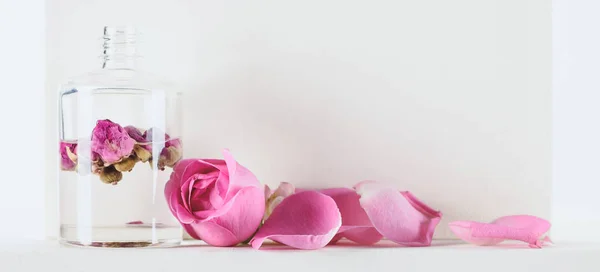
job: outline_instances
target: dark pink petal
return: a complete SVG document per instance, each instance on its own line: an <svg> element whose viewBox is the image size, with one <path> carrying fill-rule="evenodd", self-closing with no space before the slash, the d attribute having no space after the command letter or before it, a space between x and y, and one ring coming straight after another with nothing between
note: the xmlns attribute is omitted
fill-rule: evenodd
<svg viewBox="0 0 600 272"><path fill-rule="evenodd" d="M193 238L205 241L207 244L214 246L232 246L237 244L240 242L234 234L229 230L221 226L213 221L205 221L203 222L197 222L187 225L186 230Z"/></svg>
<svg viewBox="0 0 600 272"><path fill-rule="evenodd" d="M360 244L368 245L376 243L382 239L383 237L374 227L364 209L360 206L359 195L354 190L347 188L332 188L330 189L321 190L320 192L331 197L336 203L340 211L342 219L342 226L338 232L340 236Z"/></svg>
<svg viewBox="0 0 600 272"><path fill-rule="evenodd" d="M232 246L242 242L250 238L257 230L261 222L264 211L264 196L262 188L252 187L246 187L239 191L238 195L231 201L231 207L219 216L203 221L198 221L190 224L196 235L209 244L216 246Z"/></svg>
<svg viewBox="0 0 600 272"><path fill-rule="evenodd" d="M343 238L342 234L340 233L339 233L335 235L328 244L329 245L333 245L337 244L337 242Z"/></svg>
<svg viewBox="0 0 600 272"><path fill-rule="evenodd" d="M380 241L383 237L374 227L355 227L341 233L344 237L359 244L366 245L371 245L376 243Z"/></svg>
<svg viewBox="0 0 600 272"><path fill-rule="evenodd" d="M221 170L215 164L209 163L203 160L193 159L186 159L177 164L176 166L181 173L180 179L183 181L186 181L190 179L195 175L200 174L209 174L213 173L217 174ZM182 165L185 165L185 169L184 167L182 172L181 170Z"/></svg>
<svg viewBox="0 0 600 272"><path fill-rule="evenodd" d="M211 219L219 217L231 212L229 211L235 212L235 206L238 201L238 197L244 198L248 198L248 196L244 196L244 194L248 194L249 189L256 189L262 192L261 193L260 197L253 194L251 201L255 201L258 199L262 201L262 204L257 204L251 209L262 209L261 218L264 211L264 195L260 187L256 187L248 186L250 187L245 187L238 191L232 198L227 200L219 209L211 210L194 211L193 215L196 221L200 222L213 220ZM242 203L244 200L241 200Z"/></svg>
<svg viewBox="0 0 600 272"><path fill-rule="evenodd" d="M125 130L132 139L139 143L144 143L148 142L144 137L142 132L137 128L133 126L127 126L123 128L125 129Z"/></svg>
<svg viewBox="0 0 600 272"><path fill-rule="evenodd" d="M256 249L260 248L266 238L295 248L304 249L317 249L326 246L336 234L341 225L341 215L333 199L321 193L314 191L304 191L285 198L273 212L269 218L259 230L251 242L252 247Z"/></svg>
<svg viewBox="0 0 600 272"><path fill-rule="evenodd" d="M128 134L123 127L107 119L108 120L98 120L97 123L92 132L91 147L92 152L97 153L105 164L112 164L132 154L133 149L136 142Z"/></svg>
<svg viewBox="0 0 600 272"><path fill-rule="evenodd" d="M168 205L172 213L181 223L185 224L189 224L195 220L194 216L189 209L184 206L183 201L181 197L181 186L180 181L181 173L193 160L188 161L184 162L177 165L176 170L172 172L170 178L167 182L165 186L165 196Z"/></svg>
<svg viewBox="0 0 600 272"><path fill-rule="evenodd" d="M193 238L197 240L201 240L201 239L196 233L196 232L192 226L188 224L182 224L182 226L187 233Z"/></svg>
<svg viewBox="0 0 600 272"><path fill-rule="evenodd" d="M548 221L538 217L526 215L514 215L499 218L489 223L484 223L469 221L460 221L452 222L448 225L454 233L460 238L470 243L478 245L494 245L506 240L518 240L528 243L531 248L539 248L550 239L542 236L550 229L551 225Z"/></svg>
<svg viewBox="0 0 600 272"><path fill-rule="evenodd" d="M358 183L355 188L360 197L360 204L363 208L374 226L378 232L388 239L402 245L411 246L430 246L434 231L441 218L441 213L430 208L424 204L408 192L398 192L397 190L372 181Z"/></svg>

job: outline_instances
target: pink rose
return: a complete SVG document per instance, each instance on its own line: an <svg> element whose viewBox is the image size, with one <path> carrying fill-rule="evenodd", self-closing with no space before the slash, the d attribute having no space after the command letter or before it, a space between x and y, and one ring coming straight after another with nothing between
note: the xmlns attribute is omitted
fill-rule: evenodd
<svg viewBox="0 0 600 272"><path fill-rule="evenodd" d="M248 169L237 163L227 149L223 152L224 160L212 159L187 159L179 161L175 166L170 178L165 187L165 196L172 213L180 222L185 229L193 238L200 239L213 246L232 246L249 239L257 230L261 222L265 209L265 200L263 188L257 179Z"/></svg>

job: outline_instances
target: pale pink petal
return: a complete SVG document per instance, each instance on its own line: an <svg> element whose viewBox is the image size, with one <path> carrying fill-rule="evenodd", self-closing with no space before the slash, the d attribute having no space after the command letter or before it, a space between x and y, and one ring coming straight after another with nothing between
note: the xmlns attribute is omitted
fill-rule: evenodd
<svg viewBox="0 0 600 272"><path fill-rule="evenodd" d="M272 191L269 186L265 184L264 187L264 191L265 199L268 199L269 197L272 193Z"/></svg>
<svg viewBox="0 0 600 272"><path fill-rule="evenodd" d="M493 224L502 225L513 228L520 228L527 229L535 234L540 236L544 234L549 230L551 226L550 222L544 219L537 217L529 215L513 215L509 216L504 216L497 219L491 222Z"/></svg>
<svg viewBox="0 0 600 272"><path fill-rule="evenodd" d="M360 244L368 245L376 243L382 239L383 237L374 227L364 209L360 206L359 195L354 190L347 188L333 188L322 190L320 192L331 197L339 208L342 219L342 226L338 232L340 237L344 237L350 240Z"/></svg>
<svg viewBox="0 0 600 272"><path fill-rule="evenodd" d="M453 233L461 239L467 242L477 245L485 246L494 245L499 243L505 240L504 238L477 237L472 237L472 225L477 222L468 221L457 221L449 223L449 227Z"/></svg>
<svg viewBox="0 0 600 272"><path fill-rule="evenodd" d="M251 242L252 247L256 249L260 248L266 238L295 248L304 249L317 249L326 246L336 234L341 225L341 215L333 199L321 193L314 191L305 191L286 197L273 212L269 218L259 230Z"/></svg>
<svg viewBox="0 0 600 272"><path fill-rule="evenodd" d="M247 187L240 190L234 199L231 200L232 205L226 212L217 217L214 217L208 220L198 221L190 224L191 230L192 228L196 235L209 244L216 246L230 246L235 245L248 239L256 232L261 222L264 211L264 195L262 189L255 187Z"/></svg>
<svg viewBox="0 0 600 272"><path fill-rule="evenodd" d="M295 186L290 183L286 182L281 182L277 189L273 192L273 195L278 196L286 197L290 195L294 194L295 190Z"/></svg>
<svg viewBox="0 0 600 272"><path fill-rule="evenodd" d="M374 226L378 232L388 239L402 245L411 246L430 246L434 231L441 218L441 213L433 210L425 205L411 194L407 192L398 192L397 190L373 181L367 181L357 184L355 187L356 192L360 195L360 204L363 208Z"/></svg>
<svg viewBox="0 0 600 272"><path fill-rule="evenodd" d="M461 221L451 222L449 225L452 231L461 239L470 243L478 245L494 245L506 240L518 240L528 243L530 247L539 248L547 242L549 238L543 236L550 228L550 223L546 220L534 216L524 215L514 215L499 218L489 223L484 223L469 221Z"/></svg>

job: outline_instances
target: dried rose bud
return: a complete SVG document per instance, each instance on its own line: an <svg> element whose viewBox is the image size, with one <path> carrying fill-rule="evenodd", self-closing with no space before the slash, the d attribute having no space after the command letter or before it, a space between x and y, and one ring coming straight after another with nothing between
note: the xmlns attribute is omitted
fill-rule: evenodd
<svg viewBox="0 0 600 272"><path fill-rule="evenodd" d="M91 159L92 159L91 163L91 167L92 173L99 175L103 170L104 166L104 162L100 159L100 157L97 153L93 152L91 154Z"/></svg>
<svg viewBox="0 0 600 272"><path fill-rule="evenodd" d="M137 157L143 162L147 162L152 156L152 153L145 148L141 146L136 144L134 147L134 152Z"/></svg>
<svg viewBox="0 0 600 272"><path fill-rule="evenodd" d="M127 158L122 160L119 162L114 164L115 169L118 171L123 172L127 172L132 170L138 160L137 159L135 156L131 156Z"/></svg>
<svg viewBox="0 0 600 272"><path fill-rule="evenodd" d="M91 147L92 151L98 154L106 166L120 161L125 158L129 157L132 153L136 141L130 137L123 127L107 119L105 120L98 120L96 126L92 132Z"/></svg>
<svg viewBox="0 0 600 272"><path fill-rule="evenodd" d="M117 170L116 170L114 166L109 166L103 168L99 175L102 182L108 184L116 185L122 178L122 173Z"/></svg>
<svg viewBox="0 0 600 272"><path fill-rule="evenodd" d="M143 137L150 142L160 142L164 141L164 146L161 151L157 164L157 168L161 170L165 170L165 166L172 167L182 158L182 152L181 141L177 138L172 139L169 135L165 133L161 130L157 128L151 128L144 132ZM151 161L151 166L152 168L152 159Z"/></svg>
<svg viewBox="0 0 600 272"><path fill-rule="evenodd" d="M171 147L166 147L161 154L160 158L158 163L161 170L164 170L164 166L172 167L181 159L182 155L181 148L178 148L174 146L169 146Z"/></svg>
<svg viewBox="0 0 600 272"><path fill-rule="evenodd" d="M60 165L61 169L67 171L74 171L76 168L77 163L77 159L76 150L77 144L73 143L70 143L60 142L60 145L59 150L61 158Z"/></svg>

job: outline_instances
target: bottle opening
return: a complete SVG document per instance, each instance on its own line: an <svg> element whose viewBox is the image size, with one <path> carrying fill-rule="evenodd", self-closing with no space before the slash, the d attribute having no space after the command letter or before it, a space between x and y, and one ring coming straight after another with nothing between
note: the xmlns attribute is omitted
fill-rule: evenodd
<svg viewBox="0 0 600 272"><path fill-rule="evenodd" d="M103 64L103 68L114 68L133 69L135 65L135 59L139 57L138 46L140 33L134 26L105 26L103 32L103 52L102 57L104 62Z"/></svg>

